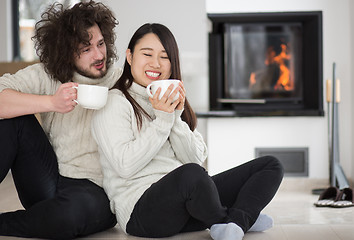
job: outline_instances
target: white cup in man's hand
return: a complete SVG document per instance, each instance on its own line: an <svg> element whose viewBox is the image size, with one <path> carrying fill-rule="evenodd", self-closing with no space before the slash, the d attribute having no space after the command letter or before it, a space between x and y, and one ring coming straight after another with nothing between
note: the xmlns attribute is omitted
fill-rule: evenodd
<svg viewBox="0 0 354 240"><path fill-rule="evenodd" d="M147 94L152 98L155 94L158 88L161 88L161 91L158 98L161 99L162 97L165 93L168 88L171 84L174 86L170 94L171 95L172 93L179 85L180 80L170 79L166 79L168 80L160 80L154 81L146 87ZM178 92L173 99L173 101L177 100L179 96L179 92Z"/></svg>
<svg viewBox="0 0 354 240"><path fill-rule="evenodd" d="M108 94L108 88L103 86L89 85L83 84L79 84L78 87L73 87L77 89L77 99L75 100L74 101L84 108L97 110L98 109L102 108L106 103Z"/></svg>

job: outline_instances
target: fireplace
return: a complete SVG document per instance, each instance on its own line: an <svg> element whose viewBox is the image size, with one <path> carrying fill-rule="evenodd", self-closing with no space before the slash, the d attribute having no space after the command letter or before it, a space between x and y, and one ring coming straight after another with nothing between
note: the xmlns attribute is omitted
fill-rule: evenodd
<svg viewBox="0 0 354 240"><path fill-rule="evenodd" d="M212 30L209 36L209 51L210 111L217 111L234 112L236 116L323 116L322 71L322 12L314 12L249 13L229 14L207 14L212 24Z"/></svg>

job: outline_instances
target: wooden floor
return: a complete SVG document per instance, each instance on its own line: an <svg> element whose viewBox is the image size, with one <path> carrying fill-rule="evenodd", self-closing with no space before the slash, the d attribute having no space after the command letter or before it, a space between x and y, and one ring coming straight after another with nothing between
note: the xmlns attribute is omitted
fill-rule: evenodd
<svg viewBox="0 0 354 240"><path fill-rule="evenodd" d="M354 240L354 207L341 209L327 208L316 208L313 204L319 196L311 194L311 190L315 188L324 188L328 186L325 180L310 180L306 178L285 178L281 186L279 191L271 203L265 208L263 212L270 215L274 218L275 226L271 229L265 232L249 233L245 234L244 240ZM12 181L10 174L0 185L0 212L12 211L21 208ZM138 238L130 236L126 236L117 226L113 229L86 237L81 239L92 239L101 240L105 239L128 240L142 240L145 238ZM172 240L211 240L210 233L206 230L201 232L181 234L165 239ZM0 237L3 240L16 240L22 238L6 237Z"/></svg>

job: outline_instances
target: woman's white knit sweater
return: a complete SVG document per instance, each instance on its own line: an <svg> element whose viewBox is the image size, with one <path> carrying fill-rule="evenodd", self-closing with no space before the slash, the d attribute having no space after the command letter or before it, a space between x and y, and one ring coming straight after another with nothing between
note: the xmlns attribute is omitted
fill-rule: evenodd
<svg viewBox="0 0 354 240"><path fill-rule="evenodd" d="M60 174L69 178L88 179L101 186L103 177L99 160L99 156L96 143L92 137L91 132L91 120L94 110L85 109L77 105L74 110L64 114L55 112L41 113L42 126L48 137L56 153L58 160ZM51 79L44 69L43 65L39 63L28 67L12 75L6 74L0 77L0 92L7 88L10 88L21 92L42 95L53 95L61 84L61 82ZM74 74L72 81L77 83L98 85L103 86L112 87L121 74L121 69L111 66L108 70L107 74L102 78L96 79L85 77L77 73Z"/></svg>
<svg viewBox="0 0 354 240"><path fill-rule="evenodd" d="M153 109L151 104L148 99L145 88L135 83L134 82L129 91L132 96L147 113L152 117L152 121L143 116L143 124L141 130L138 130L136 118L131 104L125 97L122 92L116 89L110 91L106 106L95 113L92 123L92 129L93 135L97 142L99 147L100 158L104 177L103 186L110 200L112 211L116 214L118 222L126 233L126 226L135 205L145 190L168 173L185 163L196 163L200 164L207 158L207 149L202 137L196 130L192 132L187 124L180 118L182 111L177 110L173 113L168 113Z"/></svg>

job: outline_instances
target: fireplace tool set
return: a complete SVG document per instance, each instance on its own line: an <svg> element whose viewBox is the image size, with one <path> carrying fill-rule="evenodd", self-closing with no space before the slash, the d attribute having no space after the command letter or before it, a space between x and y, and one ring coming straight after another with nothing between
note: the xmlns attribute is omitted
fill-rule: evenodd
<svg viewBox="0 0 354 240"><path fill-rule="evenodd" d="M330 187L322 191L317 202L313 203L317 207L328 207L337 208L354 207L354 193L353 189L349 187L348 181L340 164L339 159L339 138L338 115L338 105L340 101L340 84L339 79L336 79L335 73L335 69L336 65L333 62L333 80L327 80L326 85L326 97L328 108L328 137L329 153ZM332 88L332 94L330 93Z"/></svg>
<svg viewBox="0 0 354 240"><path fill-rule="evenodd" d="M336 65L337 64L333 63L333 73L332 88L331 86L331 80L327 80L327 95L328 113L328 121L329 153L330 185L334 187L338 187L340 189L348 188L349 186L348 181L340 164L339 159L340 161L339 148L339 138L338 115L338 107L340 100L340 80L336 78ZM333 99L331 101L331 94ZM332 94L331 93L331 87L332 89ZM331 109L332 111L330 115ZM329 118L332 117L332 119Z"/></svg>

